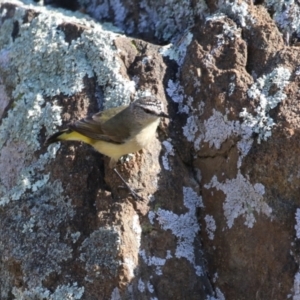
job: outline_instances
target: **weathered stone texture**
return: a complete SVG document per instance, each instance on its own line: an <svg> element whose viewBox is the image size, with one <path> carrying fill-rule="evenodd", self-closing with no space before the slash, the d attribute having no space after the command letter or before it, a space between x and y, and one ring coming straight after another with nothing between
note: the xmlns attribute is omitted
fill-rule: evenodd
<svg viewBox="0 0 300 300"><path fill-rule="evenodd" d="M127 35L118 34L114 27L83 19L86 15L76 12L58 11L50 7L29 6L17 1L1 1L0 9L0 252L2 259L0 270L0 299L7 299L142 299L250 299L300 299L299 243L300 235L300 215L299 188L300 183L299 106L300 55L299 50L299 3L284 4L270 1L161 1L86 1L78 1L78 8L98 21L111 21ZM118 169L131 186L139 192L145 201L134 200L108 165L108 159L84 144L72 142L46 148L43 144L47 136L66 124L102 109L126 103L146 91L160 98L170 116L170 120L163 120L151 145L118 164Z"/></svg>

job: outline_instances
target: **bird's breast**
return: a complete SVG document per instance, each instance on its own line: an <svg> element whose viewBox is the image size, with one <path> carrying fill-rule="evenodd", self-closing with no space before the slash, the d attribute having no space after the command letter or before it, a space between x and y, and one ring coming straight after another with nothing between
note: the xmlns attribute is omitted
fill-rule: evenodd
<svg viewBox="0 0 300 300"><path fill-rule="evenodd" d="M151 123L141 130L132 134L130 138L127 139L124 143L120 144L115 144L104 141L99 140L94 142L93 147L101 153L106 155L116 160L117 160L122 156L129 153L133 153L138 151L147 146L150 141L154 138L156 130L159 124L160 118Z"/></svg>
<svg viewBox="0 0 300 300"><path fill-rule="evenodd" d="M156 131L160 121L159 117L158 119L151 123L146 127L137 133L133 139L140 148L137 151L141 149L146 147L150 141L154 138Z"/></svg>

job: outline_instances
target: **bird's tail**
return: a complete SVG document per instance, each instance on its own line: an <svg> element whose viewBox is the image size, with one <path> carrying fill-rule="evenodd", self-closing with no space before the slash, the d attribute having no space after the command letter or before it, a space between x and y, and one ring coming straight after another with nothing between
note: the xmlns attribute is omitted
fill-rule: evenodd
<svg viewBox="0 0 300 300"><path fill-rule="evenodd" d="M64 130L57 132L47 138L45 142L45 145L48 145L53 143L58 142L61 140L60 136L67 132L67 130Z"/></svg>
<svg viewBox="0 0 300 300"><path fill-rule="evenodd" d="M90 138L83 135L75 131L73 131L69 129L66 129L55 133L51 136L46 139L45 144L46 145L48 145L57 142L66 140L75 141L80 141L84 142L88 144L92 144L92 140Z"/></svg>

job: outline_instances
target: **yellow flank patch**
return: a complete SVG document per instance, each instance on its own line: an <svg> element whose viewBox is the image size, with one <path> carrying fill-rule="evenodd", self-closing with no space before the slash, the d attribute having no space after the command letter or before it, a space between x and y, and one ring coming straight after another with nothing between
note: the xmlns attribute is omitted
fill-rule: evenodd
<svg viewBox="0 0 300 300"><path fill-rule="evenodd" d="M79 141L81 141L88 144L92 145L93 144L93 140L92 139L77 132L73 131L69 133L64 133L59 136L58 139L61 140Z"/></svg>

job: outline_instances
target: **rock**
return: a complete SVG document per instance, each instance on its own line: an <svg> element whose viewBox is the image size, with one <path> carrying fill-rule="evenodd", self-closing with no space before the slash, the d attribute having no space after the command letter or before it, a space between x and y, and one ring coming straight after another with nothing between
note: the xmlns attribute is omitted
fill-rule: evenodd
<svg viewBox="0 0 300 300"><path fill-rule="evenodd" d="M0 6L0 215L1 252L0 287L1 299L251 299L300 299L299 245L300 232L299 183L299 132L298 111L299 61L297 21L299 8L298 2L286 4L216 1L199 2L181 1L152 2L148 1L85 1L76 2L72 9L81 8L86 14L34 4L29 1L1 1ZM113 171L108 168L108 159L84 144L73 142L43 146L45 138L68 123L100 110L128 103L142 93L153 93L163 102L171 120L162 120L156 137L148 148L126 158L118 166L118 170L127 181L145 200L134 200ZM96 23L87 14L99 21L112 21L115 25ZM57 6L65 6L67 2L51 1Z"/></svg>

